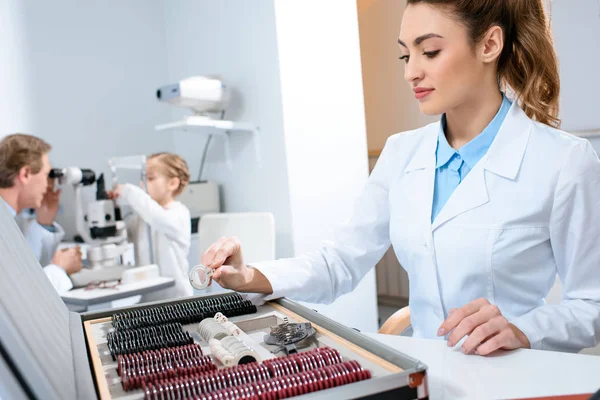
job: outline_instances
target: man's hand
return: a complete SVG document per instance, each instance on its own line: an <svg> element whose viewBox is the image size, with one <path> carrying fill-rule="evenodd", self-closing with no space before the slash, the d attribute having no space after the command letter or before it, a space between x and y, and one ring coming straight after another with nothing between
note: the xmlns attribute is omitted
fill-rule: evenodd
<svg viewBox="0 0 600 400"><path fill-rule="evenodd" d="M54 188L54 179L48 178L48 186L40 207L36 211L36 216L37 222L41 225L52 226L54 222L59 209L59 203L61 191L60 189L55 191Z"/></svg>
<svg viewBox="0 0 600 400"><path fill-rule="evenodd" d="M66 274L70 275L81 270L82 268L82 254L79 245L71 248L58 250L54 255L52 260L52 264L54 264L65 270Z"/></svg>
<svg viewBox="0 0 600 400"><path fill-rule="evenodd" d="M463 337L468 336L462 346L463 352L469 354L487 355L498 349L509 350L521 348L530 348L530 343L526 335L504 317L497 306L489 303L488 299L480 298L460 308L450 310L449 316L439 328L438 337L451 332L448 338L448 345L453 348Z"/></svg>

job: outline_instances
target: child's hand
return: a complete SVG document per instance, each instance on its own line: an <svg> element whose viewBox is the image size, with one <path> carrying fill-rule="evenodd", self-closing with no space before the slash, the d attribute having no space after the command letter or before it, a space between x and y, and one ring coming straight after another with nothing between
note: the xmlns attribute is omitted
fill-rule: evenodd
<svg viewBox="0 0 600 400"><path fill-rule="evenodd" d="M118 199L120 195L123 186L124 185L120 184L116 186L114 190L106 192L109 199L114 200Z"/></svg>

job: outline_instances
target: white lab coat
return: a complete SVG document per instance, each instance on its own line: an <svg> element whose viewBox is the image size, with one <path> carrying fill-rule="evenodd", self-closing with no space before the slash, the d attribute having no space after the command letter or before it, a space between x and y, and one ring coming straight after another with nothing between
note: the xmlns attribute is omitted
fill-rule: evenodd
<svg viewBox="0 0 600 400"><path fill-rule="evenodd" d="M478 162L451 196L432 224L431 217L435 172L435 154L440 122L390 137L359 199L353 216L336 234L335 240L326 242L319 251L297 258L254 264L271 282L275 293L257 300L266 300L284 296L303 301L328 303L345 293L352 291L392 244L398 259L409 274L411 318L414 337L437 338L437 331L452 307L459 307L482 297L497 305L506 318L526 334L533 348L573 352L597 345L600 334L600 162L589 142L531 120L514 102L488 153ZM561 305L546 305L544 299L553 284L557 273L565 290Z"/></svg>
<svg viewBox="0 0 600 400"><path fill-rule="evenodd" d="M40 264L46 266L43 268L46 275L58 293L62 293L71 290L73 286L72 282L64 269L56 265L51 263L54 254L65 233L62 227L58 224L54 223L55 232L50 232L42 226L34 219L27 220L18 216L17 223L21 228L26 240L33 251Z"/></svg>
<svg viewBox="0 0 600 400"><path fill-rule="evenodd" d="M174 200L165 209L156 202L144 191L140 188L130 184L124 184L119 199L120 205L129 205L137 216L127 222L128 233L136 248L137 265L142 265L148 263L143 256L148 245L145 222L151 227L153 262L159 266L160 275L174 278L176 283L174 287L144 295L143 301L152 301L189 296L193 296L193 289L189 282L188 272L189 270L188 257L191 241L191 224L190 213L186 206L179 202Z"/></svg>
<svg viewBox="0 0 600 400"><path fill-rule="evenodd" d="M42 266L46 275L56 290L60 293L65 292L72 289L73 285L65 270L58 266L50 263L57 248L65 233L62 227L58 224L54 223L55 232L51 232L46 229L37 222L34 217L28 218L22 215L16 215L16 211L11 208L1 197L0 202L5 204L15 219L25 238L37 259Z"/></svg>

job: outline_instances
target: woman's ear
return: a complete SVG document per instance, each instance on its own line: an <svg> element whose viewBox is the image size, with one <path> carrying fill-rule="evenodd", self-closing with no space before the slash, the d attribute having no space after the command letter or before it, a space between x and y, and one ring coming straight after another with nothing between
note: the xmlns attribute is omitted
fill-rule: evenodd
<svg viewBox="0 0 600 400"><path fill-rule="evenodd" d="M486 33L480 43L478 47L479 56L481 60L485 63L489 63L496 62L499 58L501 54L503 49L504 43L503 31L501 27L496 25L491 27Z"/></svg>

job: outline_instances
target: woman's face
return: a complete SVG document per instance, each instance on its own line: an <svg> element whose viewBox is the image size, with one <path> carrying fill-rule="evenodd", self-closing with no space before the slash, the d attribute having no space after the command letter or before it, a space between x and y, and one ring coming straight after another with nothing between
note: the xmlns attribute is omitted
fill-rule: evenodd
<svg viewBox="0 0 600 400"><path fill-rule="evenodd" d="M477 55L470 43L466 27L461 24L444 8L438 8L425 4L415 4L407 7L403 17L399 40L401 58L405 63L404 77L413 90L422 112L429 115L441 114L477 98L479 89L483 88L486 65Z"/></svg>

